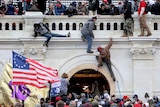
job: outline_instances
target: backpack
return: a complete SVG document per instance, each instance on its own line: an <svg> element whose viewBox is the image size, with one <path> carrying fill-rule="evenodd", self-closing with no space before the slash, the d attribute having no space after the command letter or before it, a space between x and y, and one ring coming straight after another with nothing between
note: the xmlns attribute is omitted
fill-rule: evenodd
<svg viewBox="0 0 160 107"><path fill-rule="evenodd" d="M146 3L145 11L144 11L146 15L150 10L150 7L148 3Z"/></svg>

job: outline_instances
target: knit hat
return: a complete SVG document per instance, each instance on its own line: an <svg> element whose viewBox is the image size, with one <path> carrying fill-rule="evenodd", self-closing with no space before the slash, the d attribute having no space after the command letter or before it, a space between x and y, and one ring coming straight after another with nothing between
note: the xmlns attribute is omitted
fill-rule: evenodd
<svg viewBox="0 0 160 107"><path fill-rule="evenodd" d="M128 99L128 96L123 96L124 101L125 100Z"/></svg>
<svg viewBox="0 0 160 107"><path fill-rule="evenodd" d="M105 3L109 1L107 0L103 0L104 3L105 1Z"/></svg>
<svg viewBox="0 0 160 107"><path fill-rule="evenodd" d="M98 52L103 49L102 47L98 47L97 50Z"/></svg>
<svg viewBox="0 0 160 107"><path fill-rule="evenodd" d="M149 94L147 93L146 92L144 97L146 97L144 98L149 97Z"/></svg>
<svg viewBox="0 0 160 107"><path fill-rule="evenodd" d="M138 95L135 94L133 97L134 98L138 98Z"/></svg>

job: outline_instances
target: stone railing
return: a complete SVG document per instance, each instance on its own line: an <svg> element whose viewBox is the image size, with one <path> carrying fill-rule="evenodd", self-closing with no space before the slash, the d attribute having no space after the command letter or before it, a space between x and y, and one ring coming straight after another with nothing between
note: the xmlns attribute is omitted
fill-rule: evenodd
<svg viewBox="0 0 160 107"><path fill-rule="evenodd" d="M12 16L7 15L3 17L0 18L0 34L1 32L0 38L27 38L32 37L33 33L33 25L34 23L43 22L48 24L52 32L57 33L63 34L67 34L70 30L71 34L71 38L80 38L81 36L80 30L85 22L89 19L93 17L91 16L75 16L71 17L65 16L54 16L43 15L39 12L27 12L25 15L19 16L18 15ZM96 29L94 30L95 38L106 38L111 36L114 37L120 37L123 33L123 17L120 15L113 15L115 16L109 15L103 15L99 16L98 17L97 15L98 19L96 23ZM153 36L158 36L158 32L160 25L160 16L150 15L148 14L146 18L147 22L148 25L152 32ZM136 13L133 15L134 21L134 36L136 37L140 32L139 21Z"/></svg>

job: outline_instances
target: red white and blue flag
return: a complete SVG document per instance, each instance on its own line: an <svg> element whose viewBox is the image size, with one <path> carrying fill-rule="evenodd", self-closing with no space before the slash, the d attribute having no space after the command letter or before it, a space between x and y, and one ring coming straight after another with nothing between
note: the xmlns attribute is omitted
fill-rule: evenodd
<svg viewBox="0 0 160 107"><path fill-rule="evenodd" d="M38 88L42 88L46 87L46 83L51 82L53 83L54 82L54 78L58 76L58 73L56 69L53 69L49 67L47 67L43 65L32 59L27 58L15 52L12 52L13 56L13 81L12 79L13 84L17 85L22 84L26 84L34 86Z"/></svg>

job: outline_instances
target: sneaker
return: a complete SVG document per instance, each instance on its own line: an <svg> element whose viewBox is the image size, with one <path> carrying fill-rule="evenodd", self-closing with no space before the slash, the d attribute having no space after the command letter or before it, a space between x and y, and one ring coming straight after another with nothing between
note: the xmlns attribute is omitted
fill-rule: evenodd
<svg viewBox="0 0 160 107"><path fill-rule="evenodd" d="M44 46L48 47L48 43L46 42L44 42L43 46Z"/></svg>
<svg viewBox="0 0 160 107"><path fill-rule="evenodd" d="M37 37L37 35L32 35L33 37Z"/></svg>
<svg viewBox="0 0 160 107"><path fill-rule="evenodd" d="M92 51L87 51L87 53L95 53Z"/></svg>
<svg viewBox="0 0 160 107"><path fill-rule="evenodd" d="M98 64L98 68L99 67L103 66L103 64Z"/></svg>
<svg viewBox="0 0 160 107"><path fill-rule="evenodd" d="M83 36L81 36L81 37L83 41L87 41L85 37Z"/></svg>
<svg viewBox="0 0 160 107"><path fill-rule="evenodd" d="M70 32L68 32L67 37L70 37L71 33L70 35Z"/></svg>
<svg viewBox="0 0 160 107"><path fill-rule="evenodd" d="M116 81L116 78L115 77L111 78L114 80L112 81Z"/></svg>

